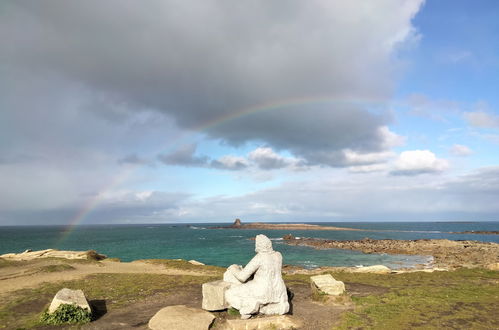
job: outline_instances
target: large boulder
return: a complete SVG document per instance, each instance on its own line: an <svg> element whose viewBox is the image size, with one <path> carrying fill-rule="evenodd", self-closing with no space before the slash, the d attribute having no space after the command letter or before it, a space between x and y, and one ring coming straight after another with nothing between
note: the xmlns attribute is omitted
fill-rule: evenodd
<svg viewBox="0 0 499 330"><path fill-rule="evenodd" d="M90 306L82 290L72 290L67 288L63 288L57 292L52 301L47 312L52 313L62 304L73 304L78 306L91 312Z"/></svg>
<svg viewBox="0 0 499 330"><path fill-rule="evenodd" d="M215 317L210 313L200 309L187 307L183 305L175 305L166 307L157 312L150 320L148 324L149 328L153 330L207 330L211 325Z"/></svg>
<svg viewBox="0 0 499 330"><path fill-rule="evenodd" d="M293 320L288 316L282 315L274 316L258 318L243 320L236 319L230 320L226 320L225 324L223 325L222 329L227 330L236 330L259 329L295 329L300 327L300 324Z"/></svg>
<svg viewBox="0 0 499 330"><path fill-rule="evenodd" d="M325 275L318 275L310 277L312 286L316 288L322 292L329 295L338 296L345 292L345 286L343 282L335 280L329 273Z"/></svg>
<svg viewBox="0 0 499 330"><path fill-rule="evenodd" d="M209 311L213 311L222 310L228 308L229 306L225 299L225 293L227 289L231 286L231 283L221 280L216 281L208 282L202 285L202 294L203 298L202 303L202 308Z"/></svg>
<svg viewBox="0 0 499 330"><path fill-rule="evenodd" d="M374 265L372 266L360 267L353 269L353 272L362 273L367 273L382 274L386 274L391 273L391 269L386 266L382 265Z"/></svg>

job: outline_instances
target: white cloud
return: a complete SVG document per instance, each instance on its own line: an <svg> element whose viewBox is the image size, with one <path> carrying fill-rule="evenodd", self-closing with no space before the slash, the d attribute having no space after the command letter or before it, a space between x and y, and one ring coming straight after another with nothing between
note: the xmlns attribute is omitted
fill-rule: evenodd
<svg viewBox="0 0 499 330"><path fill-rule="evenodd" d="M358 153L354 151L350 150L343 150L345 158L347 164L349 164L353 166L357 165L370 164L380 163L385 162L392 158L396 155L394 152L388 151L373 153Z"/></svg>
<svg viewBox="0 0 499 330"><path fill-rule="evenodd" d="M394 163L394 167L391 173L397 175L416 175L426 173L437 173L446 170L449 166L449 162L446 160L437 158L435 154L428 150L413 150L411 151L406 151L402 152Z"/></svg>
<svg viewBox="0 0 499 330"><path fill-rule="evenodd" d="M206 136L235 146L259 140L277 150L285 150L313 164L339 166L343 160L336 154L345 148L359 152L377 152L396 142L385 127L390 123L390 116L368 111L371 102L379 103L385 110L397 76L399 47L418 39L412 20L421 7L423 0L397 0L357 1L329 0L289 1L284 5L263 0L238 2L206 0L201 5L198 1L150 0L147 5L129 0L91 1L47 1L41 2L9 2L0 10L0 40L9 47L0 47L0 57L12 72L12 77L1 76L7 86L25 85L20 80L20 71L30 79L40 77L40 85L52 90L48 94L57 100L66 84L77 84L87 91L75 96L79 100L92 100L86 111L116 125L135 113L152 109L171 119L182 129L190 130L205 126ZM282 105L240 116L248 108L277 103ZM23 98L29 109L37 108L37 94ZM47 80L47 71L62 79L58 82ZM15 99L13 105L4 107L17 112L19 100ZM316 100L325 98L333 101L320 104ZM2 88L0 99L10 92ZM45 114L58 121L49 111Z"/></svg>
<svg viewBox="0 0 499 330"><path fill-rule="evenodd" d="M268 170L273 169L277 169L287 167L297 163L296 159L284 157L274 152L272 148L266 147L259 147L248 154L248 158L253 162L261 169Z"/></svg>
<svg viewBox="0 0 499 330"><path fill-rule="evenodd" d="M472 154L473 152L470 148L464 145L456 144L454 144L451 148L450 150L451 154L455 155L456 156L468 156Z"/></svg>
<svg viewBox="0 0 499 330"><path fill-rule="evenodd" d="M210 166L214 168L226 170L240 170L244 169L248 167L248 162L246 158L238 156L230 155L225 155L215 160L211 161Z"/></svg>
<svg viewBox="0 0 499 330"><path fill-rule="evenodd" d="M468 124L475 127L486 128L499 128L499 115L479 110L477 111L468 112L464 113L464 117Z"/></svg>

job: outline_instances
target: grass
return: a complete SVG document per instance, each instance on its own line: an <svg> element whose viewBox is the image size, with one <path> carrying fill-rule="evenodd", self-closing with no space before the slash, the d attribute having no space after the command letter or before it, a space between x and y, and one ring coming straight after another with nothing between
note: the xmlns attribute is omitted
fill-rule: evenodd
<svg viewBox="0 0 499 330"><path fill-rule="evenodd" d="M17 261L6 259L0 258L0 268L9 267L23 266L27 264L27 262L25 261Z"/></svg>
<svg viewBox="0 0 499 330"><path fill-rule="evenodd" d="M452 272L414 273L385 275L365 274L331 273L336 279L352 283L359 283L390 288L386 294L361 297L353 297L356 307L356 311L347 313L339 329L384 329L388 328L401 329L412 329L416 328L427 329L449 328L470 329L486 329L499 328L499 272L489 271L481 269L462 269Z"/></svg>
<svg viewBox="0 0 499 330"><path fill-rule="evenodd" d="M75 268L72 266L68 264L63 264L65 263L61 264L54 264L43 266L39 268L39 271L44 272L57 272L70 270L74 270Z"/></svg>
<svg viewBox="0 0 499 330"><path fill-rule="evenodd" d="M161 294L168 295L182 289L183 286L198 285L219 278L212 276L180 276L156 274L95 274L80 280L67 281L56 283L46 283L34 289L25 289L14 292L3 298L0 302L0 327L11 329L22 328L31 328L39 326L39 319L41 314L51 301L54 295L61 289L65 287L72 289L82 289L88 300L105 300L108 312L140 301L153 294Z"/></svg>
<svg viewBox="0 0 499 330"><path fill-rule="evenodd" d="M148 259L144 260L139 260L149 263L158 265L162 265L167 268L172 268L182 270L199 272L204 271L217 274L223 274L226 269L222 267L207 265L194 265L185 260L181 259Z"/></svg>

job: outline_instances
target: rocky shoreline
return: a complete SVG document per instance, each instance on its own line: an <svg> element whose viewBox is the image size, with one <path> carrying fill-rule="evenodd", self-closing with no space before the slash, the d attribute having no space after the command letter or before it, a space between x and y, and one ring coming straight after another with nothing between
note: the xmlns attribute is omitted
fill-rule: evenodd
<svg viewBox="0 0 499 330"><path fill-rule="evenodd" d="M356 250L365 253L376 253L399 254L433 256L433 266L440 268L456 268L465 267L469 268L482 267L497 270L499 269L499 244L487 242L469 241L455 241L443 239L396 240L386 239L381 240L369 239L340 241L309 238L295 238L287 234L284 238L287 244L291 245L306 246L312 247L318 249L327 249L332 248L341 249Z"/></svg>

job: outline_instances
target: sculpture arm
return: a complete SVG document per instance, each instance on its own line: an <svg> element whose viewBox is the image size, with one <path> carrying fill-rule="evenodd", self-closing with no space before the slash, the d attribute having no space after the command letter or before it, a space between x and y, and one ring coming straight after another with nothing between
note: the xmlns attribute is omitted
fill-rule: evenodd
<svg viewBox="0 0 499 330"><path fill-rule="evenodd" d="M234 275L238 280L244 283L248 280L248 278L256 272L260 266L260 262L257 254L256 256L252 258L250 262L239 272L235 272Z"/></svg>

